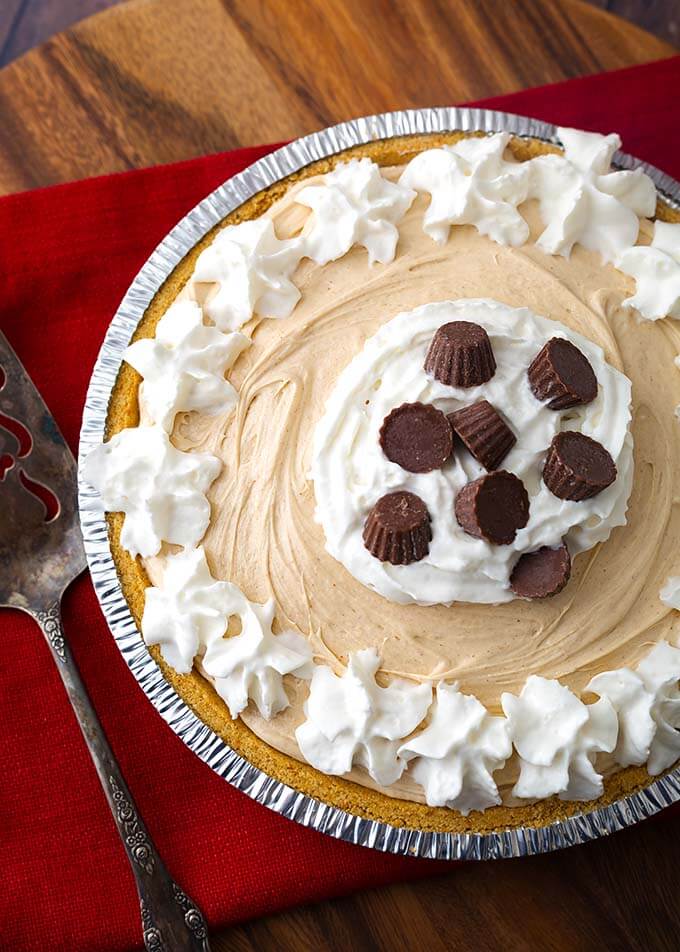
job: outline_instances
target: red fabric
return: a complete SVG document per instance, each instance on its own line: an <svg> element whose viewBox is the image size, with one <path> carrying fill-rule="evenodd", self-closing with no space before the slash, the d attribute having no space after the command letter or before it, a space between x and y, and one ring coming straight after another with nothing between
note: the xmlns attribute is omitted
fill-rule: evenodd
<svg viewBox="0 0 680 952"><path fill-rule="evenodd" d="M65 621L84 679L133 792L168 867L203 908L213 928L297 904L392 881L429 875L450 867L430 862L389 856L336 841L281 818L230 787L186 749L149 704L126 667L102 618L88 578L82 577L65 598ZM140 942L139 912L133 881L102 794L56 672L38 631L26 616L7 611L0 616L3 663L0 678L3 782L0 787L2 889L0 893L0 947L16 951L124 950ZM0 324L51 408L67 440L75 450L88 378L107 325L130 281L167 230L207 192L269 150L266 146L6 197L0 201ZM626 149L680 178L680 57L658 63L488 100L483 105L604 132L620 131Z"/></svg>

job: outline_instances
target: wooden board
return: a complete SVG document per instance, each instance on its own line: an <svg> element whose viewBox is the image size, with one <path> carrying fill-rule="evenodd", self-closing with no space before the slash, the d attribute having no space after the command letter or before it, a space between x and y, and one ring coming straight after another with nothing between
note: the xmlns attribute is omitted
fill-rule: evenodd
<svg viewBox="0 0 680 952"><path fill-rule="evenodd" d="M64 32L0 72L0 193L112 171L176 160L246 144L290 138L352 116L404 107L449 104L672 55L672 47L630 24L575 0L251 0L130 0Z"/></svg>
<svg viewBox="0 0 680 952"><path fill-rule="evenodd" d="M293 137L351 116L396 108L454 103L672 55L674 48L631 25L574 0L226 0L131 0L67 31L0 72L0 193L112 171L171 161L238 146ZM458 865L446 878L378 890L260 920L212 937L213 952L336 950L498 950L677 949L680 924L676 864L680 817L651 822L608 839L558 854L498 863Z"/></svg>

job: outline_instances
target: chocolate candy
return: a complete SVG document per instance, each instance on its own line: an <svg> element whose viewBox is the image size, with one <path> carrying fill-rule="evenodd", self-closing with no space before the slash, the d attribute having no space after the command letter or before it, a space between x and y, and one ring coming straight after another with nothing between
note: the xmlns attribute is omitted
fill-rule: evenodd
<svg viewBox="0 0 680 952"><path fill-rule="evenodd" d="M544 482L554 495L562 499L579 501L593 497L613 483L617 475L616 466L610 454L600 443L581 433L574 431L564 431L554 437L549 448L543 471Z"/></svg>
<svg viewBox="0 0 680 952"><path fill-rule="evenodd" d="M531 599L550 597L561 591L568 582L571 571L571 560L567 546L563 543L555 548L545 546L534 552L522 555L517 562L510 577L511 590L520 597Z"/></svg>
<svg viewBox="0 0 680 952"><path fill-rule="evenodd" d="M457 495L454 504L456 519L465 532L471 535L499 545L512 543L518 530L527 524L529 517L529 497L521 480L516 476L506 471L500 470L485 475L467 484Z"/></svg>
<svg viewBox="0 0 680 952"><path fill-rule="evenodd" d="M470 388L486 382L492 378L497 368L489 338L483 327L472 322L456 321L441 326L436 332L429 346L424 365L424 369L442 383L456 387Z"/></svg>
<svg viewBox="0 0 680 952"><path fill-rule="evenodd" d="M379 433L380 444L387 458L396 463L409 472L424 473L440 468L451 454L453 446L453 436L450 424L444 413L432 406L420 403L406 403L394 409L385 417Z"/></svg>
<svg viewBox="0 0 680 952"><path fill-rule="evenodd" d="M482 400L448 415L448 419L454 432L462 441L472 456L488 470L496 470L516 441L516 437L492 405L487 400Z"/></svg>
<svg viewBox="0 0 680 952"><path fill-rule="evenodd" d="M597 396L598 386L596 377L588 360L580 350L570 341L560 338L552 338L545 345L532 362L528 370L529 381L533 393L540 401L545 401L550 409L561 410L577 405L590 403Z"/></svg>
<svg viewBox="0 0 680 952"><path fill-rule="evenodd" d="M365 546L372 555L381 561L386 561L394 565L409 564L424 558L429 553L429 543L432 538L429 513L423 501L415 494L405 491L396 491L381 497L369 513L364 526L363 537Z"/></svg>

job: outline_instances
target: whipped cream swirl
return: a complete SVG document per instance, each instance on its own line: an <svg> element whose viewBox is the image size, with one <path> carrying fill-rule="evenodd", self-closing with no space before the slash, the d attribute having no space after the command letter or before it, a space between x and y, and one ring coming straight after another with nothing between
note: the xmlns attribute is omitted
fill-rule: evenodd
<svg viewBox="0 0 680 952"><path fill-rule="evenodd" d="M636 279L636 293L622 302L624 306L637 309L640 315L647 320L657 320L667 316L680 320L680 222L675 224L656 221L651 245L625 249L616 260L616 267Z"/></svg>
<svg viewBox="0 0 680 952"><path fill-rule="evenodd" d="M591 800L603 793L603 778L595 769L593 762L597 753L613 751L617 742L618 724L616 711L608 699L602 696L595 704L586 705L565 686L556 681L530 675L519 696L503 692L501 703L507 718L510 737L519 755L520 776L511 793L518 798L540 799L556 794L563 800Z"/></svg>
<svg viewBox="0 0 680 952"><path fill-rule="evenodd" d="M327 550L361 582L394 602L432 604L459 601L498 603L513 599L508 579L519 556L543 546L557 546L565 538L572 556L606 539L614 527L624 524L633 471L629 379L605 361L601 348L558 323L491 300L466 299L455 302L432 303L401 314L381 327L340 375L315 432L311 472L316 496L316 518L324 528ZM459 448L440 471L412 475L385 457L379 443L379 430L385 416L402 402L430 403L447 413L484 398L503 413L518 439L502 466L522 479L530 497L530 520L510 545L496 546L466 534L454 519L454 497L465 484L486 472L464 449ZM363 544L362 529L369 510L382 495L395 490L409 490L423 499L431 516L433 536L428 556L415 564L393 566L373 558ZM561 428L576 429L605 445L617 465L618 477L610 487L591 499L577 502L557 499L542 482L541 474L546 451L553 437ZM490 382L468 390L448 387L431 378L422 367L433 333L443 324L457 319L481 324L490 336L498 366ZM550 410L531 393L526 369L545 342L553 336L568 338L588 357L598 380L599 392L594 402L562 414Z"/></svg>
<svg viewBox="0 0 680 952"><path fill-rule="evenodd" d="M387 786L399 779L407 764L399 752L400 744L422 721L431 703L432 691L431 686L395 679L385 688L377 684L375 677L381 658L373 648L350 654L346 671L338 678L327 665L314 666L309 695L304 706L306 719L296 731L297 744L306 761L326 774L341 775L349 772L354 763L365 767L372 779L382 786Z"/></svg>
<svg viewBox="0 0 680 952"><path fill-rule="evenodd" d="M150 421L171 433L176 413L194 411L213 415L233 409L238 399L235 388L224 378L224 374L251 343L249 338L237 332L224 334L215 328L203 325L202 309L195 301L179 300L172 304L157 325L155 338L136 341L125 350L124 358L143 377L141 400Z"/></svg>
<svg viewBox="0 0 680 952"><path fill-rule="evenodd" d="M442 806L457 810L466 817L472 810L482 811L491 806L501 804L501 798L492 774L502 767L511 753L512 747L508 732L508 723L504 717L491 716L486 709L475 697L463 694L456 685L439 682L436 691L436 699L431 709L428 726L401 746L397 754L409 764L409 774L424 788L427 805Z"/></svg>
<svg viewBox="0 0 680 952"><path fill-rule="evenodd" d="M192 279L194 284L215 284L216 288L210 290L205 303L205 312L218 328L225 331L236 331L256 314L264 317L281 318L289 316L300 298L300 292L290 279L302 256L301 239L278 240L271 218L260 218L224 227L208 247L204 249L198 257Z"/></svg>
<svg viewBox="0 0 680 952"><path fill-rule="evenodd" d="M640 663L636 671L624 668L595 675L586 688L608 700L617 712L619 720L619 736L614 754L617 763L623 766L647 764L648 773L654 776L671 766L680 756L680 692L677 687L680 676L680 650L664 641L658 643Z"/></svg>
<svg viewBox="0 0 680 952"><path fill-rule="evenodd" d="M146 644L160 645L163 658L180 673L189 673L196 657L200 657L200 666L228 707L232 718L236 718L252 699L263 718L269 719L289 705L282 679L287 673L309 678L311 671L311 649L303 636L291 631L273 635L274 601L270 600L264 605L250 602L235 584L215 580L211 575L203 548L199 547L168 556L161 588L147 588L142 624L142 631ZM238 634L225 638L231 618L239 619L241 629Z"/></svg>
<svg viewBox="0 0 680 952"><path fill-rule="evenodd" d="M207 490L220 472L222 462L208 453L182 453L173 446L167 433L160 426L140 426L121 430L109 442L95 446L83 463L83 473L86 481L99 491L105 511L126 513L120 539L122 547L133 556L151 557L159 553L162 542L189 547L196 545L204 535L210 519L210 505L206 496Z"/></svg>
<svg viewBox="0 0 680 952"><path fill-rule="evenodd" d="M391 182L382 176L379 166L367 157L339 164L334 170L324 175L321 184L306 186L295 195L295 201L312 209L313 213L306 224L303 233L304 254L318 264L323 265L344 255L356 244L363 246L368 252L369 265L375 262L388 263L394 259L399 235L397 225L415 199L415 192L401 184Z"/></svg>
<svg viewBox="0 0 680 952"><path fill-rule="evenodd" d="M223 610L223 582L216 581L211 575L202 545L167 557L164 568L162 587L149 586L145 592L145 603L141 625L142 632L146 645L160 645L162 658L178 673L187 674L192 670L194 660L201 646L224 635L226 628L226 617Z"/></svg>
<svg viewBox="0 0 680 952"><path fill-rule="evenodd" d="M611 162L614 152L622 145L618 134L602 135L569 128L557 128L557 137L564 146L564 155L540 155L529 162L531 182L528 196L539 200L541 216L547 226L535 244L546 253L569 256L575 243L600 254L605 261L613 262L623 250L635 244L639 230L639 216L653 216L656 206L656 193L653 181L640 169L611 172Z"/></svg>
<svg viewBox="0 0 680 952"><path fill-rule="evenodd" d="M470 224L500 244L516 246L523 244L529 238L529 227L516 207L527 199L530 179L530 164L504 160L504 153L510 139L509 133L503 132L484 137L465 138L454 144L421 152L410 161L400 178L400 184L431 195L431 202L424 216L423 227L425 233L441 244L447 241L451 225Z"/></svg>

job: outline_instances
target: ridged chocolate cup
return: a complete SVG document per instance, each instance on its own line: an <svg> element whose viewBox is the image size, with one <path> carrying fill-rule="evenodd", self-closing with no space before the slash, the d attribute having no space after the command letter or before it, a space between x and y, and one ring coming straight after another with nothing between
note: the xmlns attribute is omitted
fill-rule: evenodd
<svg viewBox="0 0 680 952"><path fill-rule="evenodd" d="M381 497L368 514L362 536L366 549L378 560L395 565L405 565L421 560L429 553L429 544L432 538L430 516L424 501L414 494L406 491L397 491Z"/></svg>
<svg viewBox="0 0 680 952"><path fill-rule="evenodd" d="M516 441L516 437L494 407L487 400L482 400L447 415L454 433L458 436L472 456L489 471L497 469Z"/></svg>
<svg viewBox="0 0 680 952"><path fill-rule="evenodd" d="M528 599L537 599L551 597L559 593L568 583L571 572L571 558L566 545L563 542L560 546L553 548L545 546L533 552L522 555L515 565L510 578L510 588L517 596Z"/></svg>
<svg viewBox="0 0 680 952"><path fill-rule="evenodd" d="M546 403L549 408L556 411L592 402L597 395L598 389L597 379L588 359L574 344L564 338L551 338L534 359L528 369L529 381L532 391L538 400Z"/></svg>
<svg viewBox="0 0 680 952"><path fill-rule="evenodd" d="M617 476L617 468L610 454L600 443L577 431L563 431L554 437L549 448L543 470L543 480L550 491L560 499L575 501L580 501L594 497L614 482Z"/></svg>
<svg viewBox="0 0 680 952"><path fill-rule="evenodd" d="M454 507L457 521L467 534L497 545L512 544L517 531L525 526L529 519L529 497L522 481L515 475L506 471L500 470L482 476L466 485L456 496Z"/></svg>
<svg viewBox="0 0 680 952"><path fill-rule="evenodd" d="M424 369L441 383L455 387L468 388L483 384L492 378L497 368L490 340L485 329L476 323L463 321L455 321L441 326L436 332L430 344L425 360Z"/></svg>

